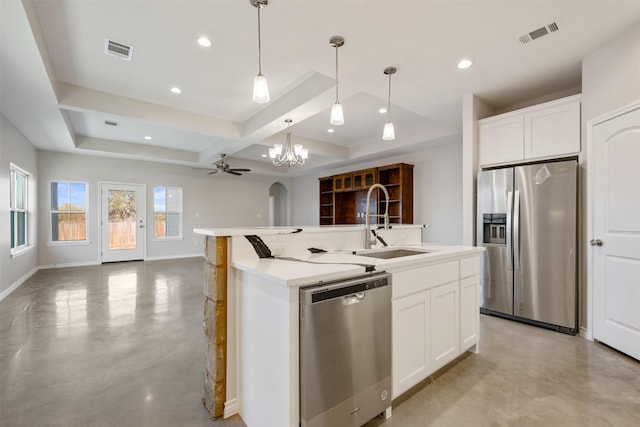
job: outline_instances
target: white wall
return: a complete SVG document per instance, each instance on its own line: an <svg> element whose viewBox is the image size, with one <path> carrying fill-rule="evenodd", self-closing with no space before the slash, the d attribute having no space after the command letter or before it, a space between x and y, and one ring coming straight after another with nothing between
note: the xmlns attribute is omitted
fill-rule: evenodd
<svg viewBox="0 0 640 427"><path fill-rule="evenodd" d="M588 56L583 60L582 73L582 122L583 148L586 144L586 123L594 119L624 107L632 103L640 101L640 25L636 25ZM586 254L589 249L588 241L591 237L586 225L586 215L582 215L580 226L579 247L583 249L580 253L579 273L580 293L580 326L586 329L589 310L587 292L587 258ZM580 212L587 214L586 197L587 193L586 182L586 173L581 175L581 201ZM586 165L586 159L582 158L581 164Z"/></svg>
<svg viewBox="0 0 640 427"><path fill-rule="evenodd" d="M414 183L414 224L430 224L431 228L423 232L423 241L444 244L462 244L462 147L461 140L457 139L442 145L430 147L420 151L406 155L401 155L374 162L354 164L350 166L295 178L293 186L293 225L317 225L319 221L319 197L318 178L341 173L402 162L414 165L413 177Z"/></svg>
<svg viewBox="0 0 640 427"><path fill-rule="evenodd" d="M10 162L32 174L30 184L28 188L28 209L34 212L28 216L28 243L37 247L38 242L37 223L36 213L37 209L37 181L38 177L37 162L37 153L36 149L5 116L0 114L0 225L0 285L0 299L9 294L11 290L18 286L36 270L38 264L37 259L37 251L35 247L31 250L11 259L10 252L10 216L9 212L10 188Z"/></svg>
<svg viewBox="0 0 640 427"><path fill-rule="evenodd" d="M269 219L269 188L276 180L286 187L291 185L290 179L260 176L247 173L240 177L226 174L206 175L205 171L196 171L189 167L121 159L42 151L38 153L40 194L39 203L42 208L38 215L41 240L38 253L40 266L93 264L100 262L100 182L146 184L148 234L146 241L146 259L152 259L200 255L203 251L203 236L193 234L193 228L204 227L267 226ZM56 180L89 182L89 245L57 246L47 245L50 231L49 211L45 208L49 205L50 182ZM165 241L152 239L153 207L153 186L171 186L183 188L183 239Z"/></svg>

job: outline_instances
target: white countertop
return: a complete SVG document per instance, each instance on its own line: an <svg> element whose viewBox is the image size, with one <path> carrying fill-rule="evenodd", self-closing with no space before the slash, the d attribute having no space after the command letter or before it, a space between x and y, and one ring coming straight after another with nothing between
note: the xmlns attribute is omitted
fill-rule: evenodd
<svg viewBox="0 0 640 427"><path fill-rule="evenodd" d="M389 259L383 259L354 255L349 251L313 254L309 252L293 254L282 259L278 257L270 258L247 257L242 259L235 259L231 262L233 267L265 278L270 281L291 287L308 285L324 281L329 281L361 275L366 273L366 265L374 267L376 272L387 271L391 272L405 270L477 255L482 252L484 248L469 246L446 246L424 243L419 245L406 245L381 249L373 249L373 251L402 248L429 251L423 254L413 255ZM285 258L295 258L291 260Z"/></svg>
<svg viewBox="0 0 640 427"><path fill-rule="evenodd" d="M305 233L320 233L333 232L356 231L362 231L365 225L329 225L327 226L303 226L281 227L272 226L256 227L230 228L194 228L194 233L204 235L216 237L254 235L264 235L287 234L304 232ZM424 224L392 224L391 227L395 229L408 229L425 228Z"/></svg>

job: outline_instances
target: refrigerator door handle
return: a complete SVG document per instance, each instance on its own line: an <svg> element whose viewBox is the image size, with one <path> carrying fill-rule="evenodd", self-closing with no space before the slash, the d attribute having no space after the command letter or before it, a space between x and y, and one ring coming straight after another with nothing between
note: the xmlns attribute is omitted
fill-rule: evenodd
<svg viewBox="0 0 640 427"><path fill-rule="evenodd" d="M519 190L514 191L514 197L513 230L513 243L514 251L513 249L514 269L516 270L520 270L520 236L519 231L520 215L519 213L520 209Z"/></svg>
<svg viewBox="0 0 640 427"><path fill-rule="evenodd" d="M507 204L506 227L506 241L507 263L507 270L513 270L512 259L512 207L513 205L512 200L513 194L510 190L507 194Z"/></svg>

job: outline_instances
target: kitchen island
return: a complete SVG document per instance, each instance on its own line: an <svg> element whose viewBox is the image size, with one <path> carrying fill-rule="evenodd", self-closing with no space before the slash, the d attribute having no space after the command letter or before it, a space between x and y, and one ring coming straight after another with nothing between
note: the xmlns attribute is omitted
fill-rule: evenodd
<svg viewBox="0 0 640 427"><path fill-rule="evenodd" d="M299 426L299 287L386 271L392 275L392 398L395 398L466 351L478 352L478 280L480 248L436 245L421 243L422 225L394 225L390 230L377 230L380 243L369 250L363 250L365 228L361 226L223 229L197 229L193 231L205 236L205 332L208 340L205 360L204 403L213 416L240 414L248 426ZM377 253L399 248L405 249L404 256L386 258L370 257Z"/></svg>

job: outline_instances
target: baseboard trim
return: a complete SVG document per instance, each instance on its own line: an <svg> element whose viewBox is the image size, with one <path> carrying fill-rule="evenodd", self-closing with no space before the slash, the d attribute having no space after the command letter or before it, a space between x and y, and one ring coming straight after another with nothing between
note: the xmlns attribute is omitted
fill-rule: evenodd
<svg viewBox="0 0 640 427"><path fill-rule="evenodd" d="M51 269L58 268L79 267L99 265L100 265L100 262L93 261L90 261L86 262L73 262L67 263L53 264L43 265L39 266L39 269Z"/></svg>
<svg viewBox="0 0 640 427"><path fill-rule="evenodd" d="M197 253L193 254L189 254L175 255L165 256L151 257L147 257L143 260L148 261L166 260L175 259L190 258L199 257L203 257L203 253Z"/></svg>
<svg viewBox="0 0 640 427"><path fill-rule="evenodd" d="M27 280L41 268L39 267L35 267L25 274L16 281L7 289L0 293L0 301L7 297Z"/></svg>
<svg viewBox="0 0 640 427"><path fill-rule="evenodd" d="M591 335L586 327L581 326L579 329L579 336L588 340L593 340L591 337Z"/></svg>
<svg viewBox="0 0 640 427"><path fill-rule="evenodd" d="M239 413L239 402L237 398L232 399L225 402L224 407L223 418L227 418L234 415Z"/></svg>

